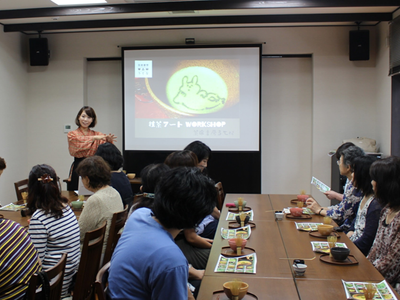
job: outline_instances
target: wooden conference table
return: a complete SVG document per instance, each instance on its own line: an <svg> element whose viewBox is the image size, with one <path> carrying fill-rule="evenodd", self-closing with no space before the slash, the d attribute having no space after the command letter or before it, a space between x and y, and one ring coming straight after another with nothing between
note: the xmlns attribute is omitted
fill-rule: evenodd
<svg viewBox="0 0 400 300"><path fill-rule="evenodd" d="M298 231L295 226L295 222L322 222L323 217L314 215L312 219L305 220L291 219L285 218L281 221L276 221L274 211L295 205L290 203L290 199L295 199L296 195L227 194L225 203L232 203L240 197L247 201L247 206L251 207L254 212L254 222L256 226L252 231L246 246L255 249L257 257L256 274L230 273L215 273L214 269L217 263L222 247L228 246L228 241L221 238L221 228L228 228L229 226L226 220L228 209L224 206L222 210L217 232L214 240L204 277L202 281L197 300L213 300L213 292L221 290L224 282L238 278L249 284L249 292L257 296L259 300L268 299L324 299L328 300L347 299L341 280L350 281L367 281L378 282L383 280L384 278L349 239L344 233L340 233L339 242L344 242L358 261L359 265L341 266L324 263L319 260L320 254L313 252L310 241L323 241L325 240L309 236L308 232ZM293 259L314 258L305 262L308 266L305 275L301 277L296 277L292 270Z"/></svg>
<svg viewBox="0 0 400 300"><path fill-rule="evenodd" d="M28 222L29 217L22 217L20 211L6 211L0 210L0 214L1 214L7 219L13 220L14 221L18 223L24 227L28 227L29 223ZM78 196L72 191L62 191L62 196L66 197L69 201L70 204L70 202L78 200ZM78 219L81 213L81 210L75 210L74 212L77 217ZM86 196L85 199L87 198Z"/></svg>

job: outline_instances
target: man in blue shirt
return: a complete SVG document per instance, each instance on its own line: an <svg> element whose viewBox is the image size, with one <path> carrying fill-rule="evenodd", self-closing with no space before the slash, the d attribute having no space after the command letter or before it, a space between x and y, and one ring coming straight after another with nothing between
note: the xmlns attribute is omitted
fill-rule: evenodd
<svg viewBox="0 0 400 300"><path fill-rule="evenodd" d="M108 291L111 299L133 299L150 300L163 299L186 300L188 296L187 284L188 278L188 263L185 257L175 243L174 239L182 229L195 227L205 216L210 215L216 203L217 191L208 178L201 174L199 169L182 167L173 169L167 172L156 188L153 209L141 208L135 211L130 217L116 248L111 261Z"/></svg>

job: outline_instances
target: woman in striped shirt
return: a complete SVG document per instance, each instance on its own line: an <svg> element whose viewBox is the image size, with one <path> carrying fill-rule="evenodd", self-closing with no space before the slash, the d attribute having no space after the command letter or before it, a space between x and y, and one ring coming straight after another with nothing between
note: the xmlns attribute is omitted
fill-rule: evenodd
<svg viewBox="0 0 400 300"><path fill-rule="evenodd" d="M32 169L29 175L28 192L28 200L27 205L31 212L33 212L29 227L29 232L32 241L38 252L42 265L44 271L55 265L60 259L63 253L67 253L67 259L62 292L62 298L69 296L68 291L71 285L73 276L77 271L80 259L80 234L77 220L73 212L68 205L68 200L61 195L57 180L57 176L53 168L47 165L36 165Z"/></svg>

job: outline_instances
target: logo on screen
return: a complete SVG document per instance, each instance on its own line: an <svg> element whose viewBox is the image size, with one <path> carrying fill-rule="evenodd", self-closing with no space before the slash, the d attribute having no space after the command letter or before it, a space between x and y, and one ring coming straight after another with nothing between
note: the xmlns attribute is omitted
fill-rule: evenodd
<svg viewBox="0 0 400 300"><path fill-rule="evenodd" d="M152 78L152 61L143 61L145 60L140 61L136 60L135 63L135 77L138 78Z"/></svg>

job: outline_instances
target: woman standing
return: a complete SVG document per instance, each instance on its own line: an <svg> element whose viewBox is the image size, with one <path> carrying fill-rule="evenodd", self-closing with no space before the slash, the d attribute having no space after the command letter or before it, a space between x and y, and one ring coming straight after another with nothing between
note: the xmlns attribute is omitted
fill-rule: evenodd
<svg viewBox="0 0 400 300"><path fill-rule="evenodd" d="M116 137L112 134L108 134L108 135L89 129L95 127L97 120L95 110L88 106L84 106L79 111L76 117L75 122L78 127L77 129L68 133L68 143L70 155L74 157L74 161L71 166L69 178L69 182L67 185L68 190L78 190L78 176L75 171L80 162L85 158L95 154L99 145L108 142L112 143L116 141Z"/></svg>
<svg viewBox="0 0 400 300"><path fill-rule="evenodd" d="M367 257L376 268L395 289L400 293L400 201L400 158L396 157L384 158L373 163L370 170L370 174L372 179L372 184L375 194L383 207L380 218L375 240L368 256Z"/></svg>
<svg viewBox="0 0 400 300"><path fill-rule="evenodd" d="M32 242L37 250L41 261L43 270L47 270L57 264L63 253L67 253L67 259L62 291L62 298L68 296L68 291L72 282L72 278L77 271L80 259L79 227L75 215L70 208L68 204L68 200L62 196L58 186L57 175L52 167L43 164L34 166L29 174L28 193L27 207L33 212L29 227L29 232Z"/></svg>

